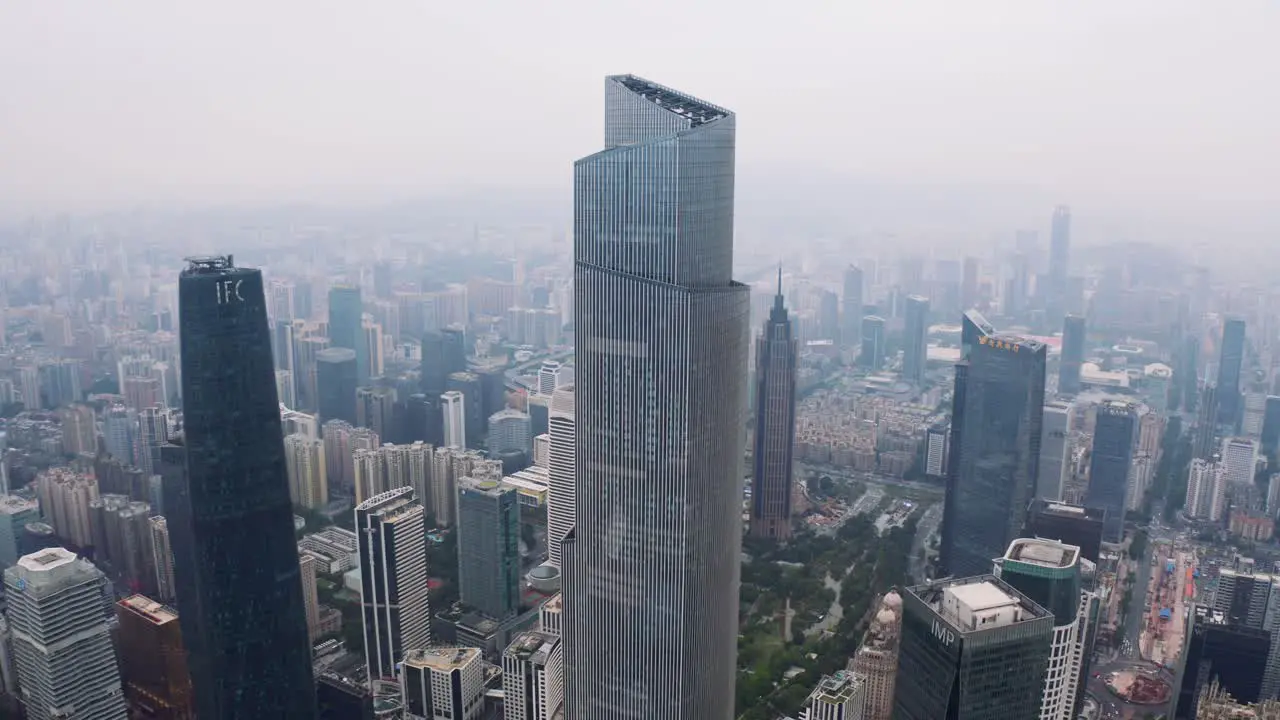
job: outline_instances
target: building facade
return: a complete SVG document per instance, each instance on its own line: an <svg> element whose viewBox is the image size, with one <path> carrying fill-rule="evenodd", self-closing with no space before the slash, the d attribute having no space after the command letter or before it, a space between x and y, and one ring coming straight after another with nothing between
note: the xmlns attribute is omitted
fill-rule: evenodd
<svg viewBox="0 0 1280 720"><path fill-rule="evenodd" d="M396 665L409 650L428 647L431 637L424 509L416 502L413 489L405 487L383 493L364 501L355 509L361 572L361 603L363 615L366 660L371 687L379 681L396 678Z"/></svg>
<svg viewBox="0 0 1280 720"><path fill-rule="evenodd" d="M519 612L521 584L519 543L520 537L520 514L518 492L496 480L478 480L463 477L458 483L458 524L459 590L462 603L492 618L502 620Z"/></svg>
<svg viewBox="0 0 1280 720"><path fill-rule="evenodd" d="M1089 484L1085 502L1087 506L1101 508L1106 512L1104 523L1104 541L1117 544L1122 540L1125 514L1125 502L1134 454L1134 446L1137 429L1137 409L1132 403L1108 400L1098 405L1089 472Z"/></svg>
<svg viewBox="0 0 1280 720"><path fill-rule="evenodd" d="M195 719L190 677L177 614L175 610L142 595L134 595L116 602L116 614L119 624L118 642L121 670L126 680L125 690L131 705L148 709L147 717L163 720L191 720Z"/></svg>
<svg viewBox="0 0 1280 720"><path fill-rule="evenodd" d="M750 530L754 536L783 540L792 537L791 521L796 417L796 391L798 355L798 341L792 333L792 325L784 304L779 269L778 290L770 314L756 343L755 384L755 417Z"/></svg>

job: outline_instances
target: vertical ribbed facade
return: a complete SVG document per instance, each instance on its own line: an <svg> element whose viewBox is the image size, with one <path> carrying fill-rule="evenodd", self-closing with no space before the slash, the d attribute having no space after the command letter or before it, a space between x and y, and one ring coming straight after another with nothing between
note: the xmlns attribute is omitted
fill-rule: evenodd
<svg viewBox="0 0 1280 720"><path fill-rule="evenodd" d="M424 513L422 506L416 502L413 489L406 487L379 494L358 505L355 511L361 570L361 590L366 656L371 688L381 679L395 679L396 664L402 661L407 651L424 648L430 644L429 594Z"/></svg>
<svg viewBox="0 0 1280 720"><path fill-rule="evenodd" d="M548 529L548 561L557 568L563 568L561 544L574 526L575 490L574 486L575 442L575 385L567 385L557 389L553 395L549 412L548 495L547 505Z"/></svg>
<svg viewBox="0 0 1280 720"><path fill-rule="evenodd" d="M794 455L798 345L787 310L784 306L779 272L779 286L774 305L761 335L756 341L756 368L755 419L750 530L753 536L785 540L791 536L792 491Z"/></svg>
<svg viewBox="0 0 1280 720"><path fill-rule="evenodd" d="M315 712L315 691L285 463L280 411L276 395L261 271L234 267L230 257L194 258L179 279L185 468L174 488L166 475L166 509L176 561L174 569L182 632L189 655L197 716L204 718L311 717Z"/></svg>
<svg viewBox="0 0 1280 720"><path fill-rule="evenodd" d="M606 149L575 163L575 265L576 403L575 522L565 569L567 711L569 720L726 720L733 717L741 534L742 475L749 302L748 289L732 280L735 118L732 113L632 75L606 79Z"/></svg>

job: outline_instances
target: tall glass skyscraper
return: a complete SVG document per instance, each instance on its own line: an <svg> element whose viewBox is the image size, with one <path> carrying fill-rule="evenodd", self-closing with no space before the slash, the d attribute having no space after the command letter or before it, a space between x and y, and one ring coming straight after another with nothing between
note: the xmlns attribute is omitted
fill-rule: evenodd
<svg viewBox="0 0 1280 720"><path fill-rule="evenodd" d="M1064 318L1061 359L1059 369L1058 392L1062 394L1078 394L1081 389L1081 372L1085 354L1086 330L1086 321L1083 316L1069 315Z"/></svg>
<svg viewBox="0 0 1280 720"><path fill-rule="evenodd" d="M330 347L345 348L356 351L357 381L358 385L366 385L370 375L370 366L368 345L365 341L363 329L363 308L360 287L337 284L329 290L329 309L328 332L330 340Z"/></svg>
<svg viewBox="0 0 1280 720"><path fill-rule="evenodd" d="M999 333L976 311L965 313L962 326L962 358L955 368L951 440L939 557L945 574L961 577L989 572L993 558L999 557L1024 528L1028 506L1037 493L1044 404L1046 347L1038 341Z"/></svg>
<svg viewBox="0 0 1280 720"><path fill-rule="evenodd" d="M1242 413L1242 397L1240 386L1245 340L1245 320L1238 318L1226 319L1223 329L1220 358L1217 377L1218 399L1218 423L1235 428L1239 425Z"/></svg>
<svg viewBox="0 0 1280 720"><path fill-rule="evenodd" d="M751 504L750 531L757 537L784 539L791 537L791 520L795 430L798 345L783 299L779 269L778 290L770 315L756 344L756 377L754 447L754 467Z"/></svg>
<svg viewBox="0 0 1280 720"><path fill-rule="evenodd" d="M1068 206L1057 206L1054 211L1051 224L1048 282L1046 304L1049 323L1055 324L1061 321L1067 310L1068 275L1070 251L1071 212Z"/></svg>
<svg viewBox="0 0 1280 720"><path fill-rule="evenodd" d="M1118 543L1122 540L1126 500L1137 425L1137 408L1133 404L1121 401L1105 401L1098 406L1090 463L1090 481L1084 504L1105 510L1103 540L1110 543Z"/></svg>
<svg viewBox="0 0 1280 720"><path fill-rule="evenodd" d="M923 383L927 366L927 339L930 302L928 298L917 295L910 295L906 300L903 348L903 380L919 385Z"/></svg>
<svg viewBox="0 0 1280 720"><path fill-rule="evenodd" d="M575 162L575 227L576 429L575 526L565 543L567 717L573 720L727 720L733 717L740 567L743 448L749 312L749 289L732 280L735 124L734 113L633 75L607 77L605 150Z"/></svg>
<svg viewBox="0 0 1280 720"><path fill-rule="evenodd" d="M235 267L230 256L191 259L179 279L182 374L186 457L179 488L170 489L166 476L166 508L176 562L174 571L182 634L188 650L197 716L213 718L314 717L316 696L285 462L279 406L277 402L261 271Z"/></svg>

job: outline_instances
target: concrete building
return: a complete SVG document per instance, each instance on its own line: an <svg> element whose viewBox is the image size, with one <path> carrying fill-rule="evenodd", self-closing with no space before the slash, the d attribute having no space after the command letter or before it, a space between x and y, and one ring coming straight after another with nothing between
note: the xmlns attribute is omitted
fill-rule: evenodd
<svg viewBox="0 0 1280 720"><path fill-rule="evenodd" d="M118 641L120 669L125 679L125 692L132 706L149 709L146 717L161 720L195 720L191 684L177 611L143 595L134 595L119 601L115 607L119 624Z"/></svg>
<svg viewBox="0 0 1280 720"><path fill-rule="evenodd" d="M54 529L57 535L77 547L84 548L94 545L89 514L89 504L100 496L96 478L75 471L69 468L50 468L40 473L36 480L40 506L45 518Z"/></svg>
<svg viewBox="0 0 1280 720"><path fill-rule="evenodd" d="M902 620L902 597L896 592L888 592L882 600L880 606L872 620L862 643L847 665L849 669L864 679L862 720L890 720L892 715L895 683L898 669L898 654Z"/></svg>
<svg viewBox="0 0 1280 720"><path fill-rule="evenodd" d="M40 521L39 504L35 501L11 495L0 495L0 567L9 567L17 563L25 534L26 524Z"/></svg>
<svg viewBox="0 0 1280 720"><path fill-rule="evenodd" d="M491 456L497 456L506 451L519 451L528 455L531 451L532 440L530 419L528 414L515 409L507 408L491 415L488 420L488 450Z"/></svg>
<svg viewBox="0 0 1280 720"><path fill-rule="evenodd" d="M1241 437L1223 439L1222 460L1230 487L1248 485L1253 483L1257 462L1257 443L1253 439Z"/></svg>
<svg viewBox="0 0 1280 720"><path fill-rule="evenodd" d="M379 494L358 505L355 510L361 569L361 600L364 627L366 660L371 691L379 680L394 679L396 665L408 650L426 647L431 644L428 575L426 563L426 540L423 507L416 502L413 489L406 487Z"/></svg>
<svg viewBox="0 0 1280 720"><path fill-rule="evenodd" d="M466 421L465 404L463 394L457 391L447 391L441 395L444 433L444 445L450 448L463 449L467 448Z"/></svg>
<svg viewBox="0 0 1280 720"><path fill-rule="evenodd" d="M1217 522L1221 520L1226 507L1227 491L1227 477L1225 467L1217 462L1196 458L1189 465L1187 488L1184 507L1185 515L1196 519Z"/></svg>
<svg viewBox="0 0 1280 720"><path fill-rule="evenodd" d="M148 519L151 532L151 547L156 575L156 596L163 602L172 602L176 600L176 593L174 581L174 558L166 518L162 516L153 516Z"/></svg>
<svg viewBox="0 0 1280 720"><path fill-rule="evenodd" d="M563 651L559 635L547 632L529 631L517 635L504 651L502 658L504 720L553 720L563 708Z"/></svg>
<svg viewBox="0 0 1280 720"><path fill-rule="evenodd" d="M484 709L484 693L485 687L483 663L480 650L476 648L435 647L427 649L411 649L406 652L401 668L400 678L403 696L403 708L406 720L474 720L480 717Z"/></svg>
<svg viewBox="0 0 1280 720"><path fill-rule="evenodd" d="M1038 477L1037 482L1037 497L1042 500L1054 502L1061 500L1068 469L1067 455L1070 426L1069 422L1072 406L1070 402L1056 400L1045 403L1042 419Z"/></svg>
<svg viewBox="0 0 1280 720"><path fill-rule="evenodd" d="M310 639L314 643L321 636L320 609L316 576L316 559L310 554L304 552L299 554L299 563L300 573L303 590L304 607Z"/></svg>
<svg viewBox="0 0 1280 720"><path fill-rule="evenodd" d="M865 678L852 671L844 670L822 678L807 700L808 710L807 720L865 720L864 712L866 683Z"/></svg>
<svg viewBox="0 0 1280 720"><path fill-rule="evenodd" d="M562 542L573 528L575 507L575 471L575 411L574 404L575 390L572 384L557 389L553 395L549 411L549 434L548 483L549 487L547 505L548 529L548 561L557 568L562 567Z"/></svg>
<svg viewBox="0 0 1280 720"><path fill-rule="evenodd" d="M301 434L291 434L284 438L286 464L291 500L295 506L313 510L319 510L325 507L329 500L325 450L323 441L310 438Z"/></svg>
<svg viewBox="0 0 1280 720"><path fill-rule="evenodd" d="M26 555L4 573L7 616L12 632L13 659L17 668L22 701L30 718L89 718L93 720L127 720L126 705L107 620L110 597L107 579L94 565L63 548L53 548Z"/></svg>
<svg viewBox="0 0 1280 720"><path fill-rule="evenodd" d="M520 600L519 506L517 493L511 488L503 486L499 481L464 478L458 482L458 522L459 590L462 603L496 620L505 619L519 612Z"/></svg>

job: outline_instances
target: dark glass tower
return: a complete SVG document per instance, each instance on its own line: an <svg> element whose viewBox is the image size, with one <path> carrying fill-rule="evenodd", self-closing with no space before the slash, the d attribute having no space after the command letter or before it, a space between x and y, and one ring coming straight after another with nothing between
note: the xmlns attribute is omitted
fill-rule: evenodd
<svg viewBox="0 0 1280 720"><path fill-rule="evenodd" d="M1217 434L1219 398L1218 387L1212 382L1207 379L1200 393L1199 405L1193 444L1193 457L1208 460L1218 453Z"/></svg>
<svg viewBox="0 0 1280 720"><path fill-rule="evenodd" d="M929 307L929 299L918 295L911 295L906 300L906 305L903 346L903 379L918 385L923 383L927 364L927 340Z"/></svg>
<svg viewBox="0 0 1280 720"><path fill-rule="evenodd" d="M1133 404L1120 401L1104 401L1098 406L1090 464L1090 479L1085 501L1087 506L1099 508L1105 511L1103 540L1110 543L1119 543L1123 536L1126 492L1133 455L1137 423L1137 411Z"/></svg>
<svg viewBox="0 0 1280 720"><path fill-rule="evenodd" d="M328 334L330 339L330 347L351 349L356 353L357 377L357 386L366 384L370 374L370 367L368 349L363 330L363 308L360 288L355 286L337 285L330 289L329 300Z"/></svg>
<svg viewBox="0 0 1280 720"><path fill-rule="evenodd" d="M520 515L517 491L492 480L475 481L465 478L458 482L457 510L458 518L459 589L462 602L488 616L500 620L516 614L520 607L521 574L519 545Z"/></svg>
<svg viewBox="0 0 1280 720"><path fill-rule="evenodd" d="M858 347L861 339L861 326L863 315L863 271L855 265L850 265L845 271L843 279L843 292L841 297L842 333L843 346L851 348Z"/></svg>
<svg viewBox="0 0 1280 720"><path fill-rule="evenodd" d="M1086 336L1086 322L1083 316L1069 315L1064 318L1058 385L1058 392L1062 394L1078 394L1081 389L1081 370L1084 360Z"/></svg>
<svg viewBox="0 0 1280 720"><path fill-rule="evenodd" d="M1053 615L1005 582L989 574L958 580L947 580L906 589L903 593L903 614L892 717L896 720L962 720L975 717L984 720L1026 720L1039 717L1054 627Z"/></svg>
<svg viewBox="0 0 1280 720"><path fill-rule="evenodd" d="M1242 413L1242 397L1240 386L1245 340L1245 320L1237 318L1226 319L1223 330L1220 357L1217 377L1218 399L1218 423L1234 428L1239 425Z"/></svg>
<svg viewBox="0 0 1280 720"><path fill-rule="evenodd" d="M280 415L275 389L261 272L234 266L230 256L191 259L179 279L182 378L186 456L175 505L166 503L175 561L174 573L183 639L187 647L197 715L203 718L307 718L315 716L315 687L285 464Z"/></svg>
<svg viewBox="0 0 1280 720"><path fill-rule="evenodd" d="M1176 720L1194 720L1201 693L1215 680L1240 703L1255 703L1263 699L1263 682L1272 640L1271 633L1230 623L1221 611L1197 605L1193 610L1182 654L1182 663L1174 689L1178 694L1172 717Z"/></svg>
<svg viewBox="0 0 1280 720"><path fill-rule="evenodd" d="M1280 396L1271 395L1267 397L1265 405L1263 425L1261 431L1261 447L1264 454L1269 458L1274 456L1280 443Z"/></svg>
<svg viewBox="0 0 1280 720"><path fill-rule="evenodd" d="M1071 210L1066 206L1057 206L1054 211L1051 224L1048 282L1046 307L1050 324L1057 324L1065 315L1067 303L1070 248Z"/></svg>
<svg viewBox="0 0 1280 720"><path fill-rule="evenodd" d="M1096 564L1099 560L1105 512L1099 509L1041 500L1034 505L1028 521L1027 536L1055 540L1080 548L1080 557Z"/></svg>
<svg viewBox="0 0 1280 720"><path fill-rule="evenodd" d="M358 379L357 355L354 351L344 347L330 347L316 353L316 384L318 396L318 411L320 424L335 419L339 419L357 426L357 406L356 395Z"/></svg>
<svg viewBox="0 0 1280 720"><path fill-rule="evenodd" d="M428 331L423 334L421 346L422 357L420 379L422 392L425 396L430 407L427 416L429 421L426 431L426 441L439 447L444 441L440 396L449 389L448 379L453 373L466 371L465 335L461 330L448 329L441 331Z"/></svg>
<svg viewBox="0 0 1280 720"><path fill-rule="evenodd" d="M794 337L790 320L784 304L779 270L779 285L773 308L760 336L756 341L756 399L753 461L754 465L750 530L754 536L780 539L791 537L791 516L795 428L798 340Z"/></svg>
<svg viewBox="0 0 1280 720"><path fill-rule="evenodd" d="M962 328L962 358L955 368L951 440L939 557L945 573L959 577L989 572L992 563L1023 530L1030 501L1036 497L1044 400L1046 349L1042 343L1017 336L999 334L978 312L965 313Z"/></svg>
<svg viewBox="0 0 1280 720"><path fill-rule="evenodd" d="M566 546L565 585L567 716L579 720L728 720L734 716L744 453L741 419L746 415L749 290L732 279L735 133L734 113L630 74L606 78L605 149L575 162L575 245L576 419L575 527Z"/></svg>
<svg viewBox="0 0 1280 720"><path fill-rule="evenodd" d="M858 364L871 370L878 370L883 366L885 351L885 320L878 316L868 316L862 319L862 329L861 352L858 358Z"/></svg>

